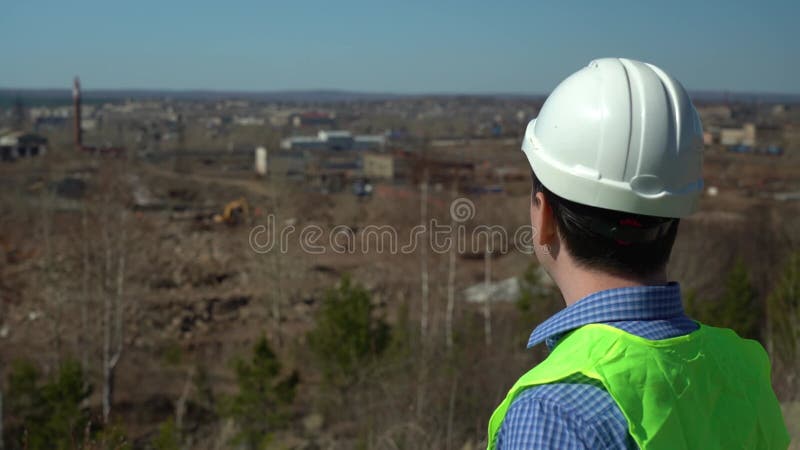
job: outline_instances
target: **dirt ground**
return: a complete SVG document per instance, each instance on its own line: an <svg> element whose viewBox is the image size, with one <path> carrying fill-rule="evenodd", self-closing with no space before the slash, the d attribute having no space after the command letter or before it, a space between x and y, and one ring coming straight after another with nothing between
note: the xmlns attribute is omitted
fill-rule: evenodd
<svg viewBox="0 0 800 450"><path fill-rule="evenodd" d="M271 214L278 230L313 225L328 233L339 224L357 232L370 224L394 226L402 244L420 219L419 189L414 186L397 186L391 195L360 199L347 192L323 195L291 181L260 179L248 173L220 176L176 172L173 167L132 161L123 164L59 155L45 161L23 161L0 167L1 240L4 252L0 288L2 307L0 359L6 371L9 362L24 356L52 370L59 358L87 356L92 377L99 377L101 351L103 290L81 288L83 242L89 240L92 284L103 281L103 232L123 241L118 249L126 255L124 310L124 348L118 369L116 408L135 440L143 437L172 412L187 380L198 370L206 371L216 393L231 391L233 379L229 363L265 333L289 367L305 370L305 335L322 294L347 273L369 290L391 322L401 304L408 303L416 314L420 287L420 253L390 255L373 251L308 253L302 249L297 234L291 235L286 252L257 253L250 244L253 227L269 224ZM718 294L721 277L738 256L746 261L761 295L766 295L785 256L800 244L800 202L774 200L773 193L800 190L800 166L761 156L711 154L706 165L709 184L718 188L718 195L703 197L700 212L683 222L668 272L702 297ZM525 181L501 193L472 197L477 215L467 225L498 224L512 230L525 224L528 217ZM446 294L447 254L430 254L432 315L441 315ZM512 250L492 257L492 280L519 276L534 257ZM210 215L221 212L227 202L244 197L250 205L250 221L233 226L214 223ZM483 258L458 257L457 292L484 279ZM446 224L453 195L446 189L431 187L429 215ZM50 188L68 177L85 181L83 194L49 194ZM136 208L130 193L143 186L161 203L155 208ZM80 302L88 304L88 343L80 342ZM108 211L128 211L124 224L110 221ZM104 200L103 194L111 185L120 195ZM92 224L82 227L83 210L88 210ZM473 307L459 301L458 312ZM517 156L505 153L497 157L511 160ZM91 402L99 404L97 388Z"/></svg>

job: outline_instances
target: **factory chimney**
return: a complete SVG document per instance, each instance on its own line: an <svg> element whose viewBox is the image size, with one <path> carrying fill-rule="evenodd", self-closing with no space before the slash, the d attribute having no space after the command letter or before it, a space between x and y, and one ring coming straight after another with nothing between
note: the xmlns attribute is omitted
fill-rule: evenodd
<svg viewBox="0 0 800 450"><path fill-rule="evenodd" d="M81 100L80 81L77 75L74 79L73 90L74 114L74 136L76 149L80 150L82 148L81 107Z"/></svg>

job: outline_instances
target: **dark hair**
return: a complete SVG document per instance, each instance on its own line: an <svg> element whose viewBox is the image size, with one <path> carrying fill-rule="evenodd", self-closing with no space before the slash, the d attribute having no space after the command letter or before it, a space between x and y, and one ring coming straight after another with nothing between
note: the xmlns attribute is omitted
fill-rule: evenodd
<svg viewBox="0 0 800 450"><path fill-rule="evenodd" d="M618 275L632 275L644 277L655 273L666 266L677 234L679 219L658 217L617 211L580 204L563 198L548 190L538 179L532 170L533 197L538 192L542 192L552 209L559 235L576 263L584 267Z"/></svg>

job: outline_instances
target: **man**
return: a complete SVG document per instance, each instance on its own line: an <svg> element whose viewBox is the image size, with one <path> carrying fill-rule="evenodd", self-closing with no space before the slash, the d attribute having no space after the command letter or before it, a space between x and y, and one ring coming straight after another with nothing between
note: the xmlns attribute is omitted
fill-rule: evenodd
<svg viewBox="0 0 800 450"><path fill-rule="evenodd" d="M771 384L767 354L757 342L739 338L733 331L700 325L684 315L678 283L667 283L666 266L678 229L679 219L694 212L702 188L702 128L696 111L681 85L658 67L633 60L611 58L596 60L562 82L544 103L539 116L528 124L522 147L532 168L533 190L530 211L536 257L560 289L567 307L538 326L530 337L528 347L544 342L551 351L547 359L521 377L489 420L489 450L638 448L653 449L786 449L790 441Z"/></svg>

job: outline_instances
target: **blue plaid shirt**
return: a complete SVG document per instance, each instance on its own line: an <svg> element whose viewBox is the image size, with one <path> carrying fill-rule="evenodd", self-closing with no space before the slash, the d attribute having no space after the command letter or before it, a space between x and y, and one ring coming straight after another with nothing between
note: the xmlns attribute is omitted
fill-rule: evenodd
<svg viewBox="0 0 800 450"><path fill-rule="evenodd" d="M496 449L503 450L558 449L614 449L637 448L628 431L628 423L616 403L599 382L581 375L575 375L557 383L532 387L521 392L510 405L498 435ZM664 285L628 287L597 292L582 299L554 315L537 327L530 336L528 347L544 342L551 351L562 336L572 330L590 323L603 323L647 339L658 340L687 334L697 329L697 324L686 316L681 303L680 288L676 282Z"/></svg>

